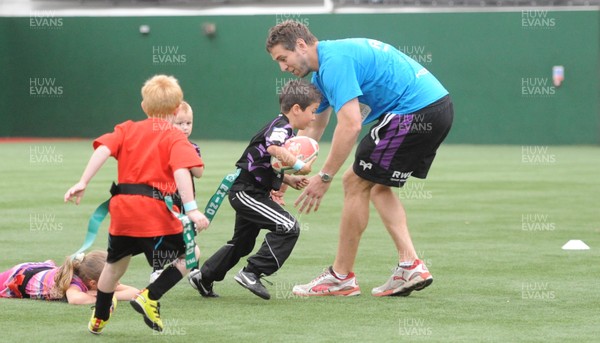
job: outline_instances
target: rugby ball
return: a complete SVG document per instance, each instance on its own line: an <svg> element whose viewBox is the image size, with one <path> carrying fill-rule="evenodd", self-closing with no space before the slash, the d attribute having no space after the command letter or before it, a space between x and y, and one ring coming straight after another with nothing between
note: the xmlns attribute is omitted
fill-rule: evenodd
<svg viewBox="0 0 600 343"><path fill-rule="evenodd" d="M285 142L284 147L286 149L303 162L308 163L317 157L319 150L319 144L313 139L306 136L295 136ZM293 165L288 165L279 160L276 156L271 156L271 162L272 168L278 173L283 172L287 174L292 174L296 172L293 168Z"/></svg>

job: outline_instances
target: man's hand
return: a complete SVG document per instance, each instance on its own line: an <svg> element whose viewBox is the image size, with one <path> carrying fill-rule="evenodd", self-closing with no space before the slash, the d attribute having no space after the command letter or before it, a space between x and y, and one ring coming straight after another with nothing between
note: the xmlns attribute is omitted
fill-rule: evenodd
<svg viewBox="0 0 600 343"><path fill-rule="evenodd" d="M301 202L302 204L299 209L299 213L309 213L314 208L315 213L318 210L321 200L330 187L331 183L326 183L322 181L320 175L315 175L309 179L309 183L301 194L294 203L296 208Z"/></svg>

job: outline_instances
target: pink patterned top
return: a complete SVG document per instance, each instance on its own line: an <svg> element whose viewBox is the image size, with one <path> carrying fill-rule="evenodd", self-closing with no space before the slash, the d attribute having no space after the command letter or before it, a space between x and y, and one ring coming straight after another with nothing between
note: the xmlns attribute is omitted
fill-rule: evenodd
<svg viewBox="0 0 600 343"><path fill-rule="evenodd" d="M33 275L25 287L25 292L31 299L52 300L66 300L66 296L60 299L50 297L50 291L55 283L54 278L59 268L53 261L48 260L44 262L28 262L17 265L4 272L0 273L0 298L14 298L19 296L8 286L14 283L18 274L29 268L48 267L49 269L39 272ZM75 275L71 281L70 286L76 286L83 292L89 291L82 279Z"/></svg>

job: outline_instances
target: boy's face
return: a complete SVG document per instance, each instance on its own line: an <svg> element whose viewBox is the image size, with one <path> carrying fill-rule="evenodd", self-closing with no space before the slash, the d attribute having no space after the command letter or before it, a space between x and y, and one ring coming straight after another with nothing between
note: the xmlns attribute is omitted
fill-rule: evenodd
<svg viewBox="0 0 600 343"><path fill-rule="evenodd" d="M300 130L306 129L315 118L315 114L318 107L320 103L312 103L303 110L297 104L292 107L295 112L295 117L296 119L294 125L296 129L302 129Z"/></svg>
<svg viewBox="0 0 600 343"><path fill-rule="evenodd" d="M176 128L180 129L187 137L189 137L192 131L193 121L193 113L189 111L179 111L175 117L173 124Z"/></svg>

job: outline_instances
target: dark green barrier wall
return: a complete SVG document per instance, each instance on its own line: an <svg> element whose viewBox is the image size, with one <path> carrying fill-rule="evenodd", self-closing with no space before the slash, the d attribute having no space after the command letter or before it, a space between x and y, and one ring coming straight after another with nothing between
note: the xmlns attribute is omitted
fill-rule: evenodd
<svg viewBox="0 0 600 343"><path fill-rule="evenodd" d="M112 129L115 124L130 118L142 119L139 90L145 79L156 73L173 74L179 79L196 115L193 138L247 140L262 123L278 112L277 89L293 76L281 72L263 48L267 30L285 15L274 16L158 17L0 18L0 32L3 40L0 58L3 68L0 136L94 137ZM600 144L599 67L599 11L559 12L530 11L502 13L369 14L343 15L295 15L294 19L304 21L321 40L359 36L378 39L399 47L422 62L446 85L455 100L456 122L447 142L458 143L542 144ZM564 65L565 80L561 88L552 87L552 65ZM201 24L213 21L217 26L217 36L211 40L201 33ZM141 23L150 25L151 33L144 37L138 30Z"/></svg>

